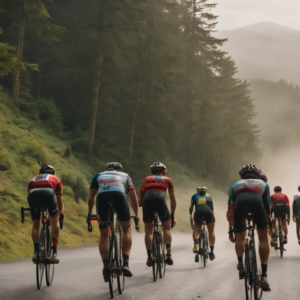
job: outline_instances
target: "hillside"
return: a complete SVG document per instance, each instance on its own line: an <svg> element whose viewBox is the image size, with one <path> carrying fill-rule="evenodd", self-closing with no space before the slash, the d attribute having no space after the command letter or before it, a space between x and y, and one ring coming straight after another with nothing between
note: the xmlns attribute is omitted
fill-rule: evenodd
<svg viewBox="0 0 300 300"><path fill-rule="evenodd" d="M91 167L82 160L73 155L67 155L68 143L60 140L46 130L39 121L29 119L13 105L11 99L0 90L0 261L32 256L31 225L31 219L29 214L25 219L25 224L21 224L20 210L21 206L27 206L27 185L29 180L37 174L40 165L45 162L55 166L58 177L62 180L64 192L63 200L65 205L65 225L60 234L59 247L75 247L98 243L99 232L95 224L93 233L88 233L86 224L87 206L87 200L89 189L89 184L94 174L100 171L98 166ZM202 184L209 186L209 191L216 200L222 201L227 198L211 184L207 181L201 180L186 167L174 162L168 162L168 175L172 178L176 191L177 205L176 219L177 223L175 230L180 231L190 230L188 209L191 195L196 192L196 187ZM139 192L139 182L134 182L138 194ZM139 215L141 219L142 213L140 208Z"/></svg>
<svg viewBox="0 0 300 300"><path fill-rule="evenodd" d="M263 78L269 80L277 80L284 79L295 84L300 84L300 67L298 63L300 59L300 54L299 50L300 44L300 31L295 30L272 23L260 23L236 29L217 32L215 36L219 38L228 38L228 42L224 44L223 48L232 58L236 63L238 67L238 77L244 79L250 80L256 78Z"/></svg>

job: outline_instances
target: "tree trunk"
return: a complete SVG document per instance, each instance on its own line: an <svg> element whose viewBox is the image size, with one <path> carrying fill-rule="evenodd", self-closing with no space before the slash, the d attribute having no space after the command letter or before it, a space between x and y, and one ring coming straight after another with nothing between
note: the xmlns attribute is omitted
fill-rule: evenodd
<svg viewBox="0 0 300 300"><path fill-rule="evenodd" d="M193 98L193 94L190 90L189 104L188 106L190 110L190 114L189 133L189 140L188 159L188 166L191 167L192 165L192 117L193 113L192 106ZM192 33L190 61L189 72L190 77L191 79L193 75L192 72L193 65L194 47L194 25L195 13L196 7L195 0L193 2L192 22Z"/></svg>
<svg viewBox="0 0 300 300"><path fill-rule="evenodd" d="M102 61L103 53L103 48L104 40L102 35L99 40L98 47L98 51L97 55L95 73L95 77L93 93L92 104L91 119L89 135L88 154L88 159L90 163L92 154L94 139L95 130L97 113L98 96L99 92L100 80L100 73Z"/></svg>
<svg viewBox="0 0 300 300"><path fill-rule="evenodd" d="M26 0L24 0L23 16L22 17L20 24L19 40L18 47L18 61L22 62L23 49L24 43L25 28L26 20ZM21 70L17 69L16 74L14 90L14 95L16 99L17 101L19 96L20 82L20 71Z"/></svg>
<svg viewBox="0 0 300 300"><path fill-rule="evenodd" d="M137 95L137 99L136 103L134 116L133 123L131 139L130 155L129 168L129 172L131 168L132 157L133 149L134 138L135 128L135 127L137 115L137 110L140 98L141 83L142 73L142 68L143 50L143 43L145 42L142 42L141 57L139 72L139 79Z"/></svg>

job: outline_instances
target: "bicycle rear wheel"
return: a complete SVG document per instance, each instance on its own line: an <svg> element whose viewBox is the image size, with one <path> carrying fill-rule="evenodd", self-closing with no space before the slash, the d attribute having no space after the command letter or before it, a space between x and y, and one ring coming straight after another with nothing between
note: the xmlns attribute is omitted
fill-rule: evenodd
<svg viewBox="0 0 300 300"><path fill-rule="evenodd" d="M203 239L203 264L205 268L207 264L208 252L208 240L207 235L206 233Z"/></svg>
<svg viewBox="0 0 300 300"><path fill-rule="evenodd" d="M40 235L39 242L39 250L37 255L36 270L36 276L37 286L38 290L40 290L42 283L43 278L44 270L45 265L44 262L46 255L45 256L46 248L46 240L45 225L43 225Z"/></svg>
<svg viewBox="0 0 300 300"><path fill-rule="evenodd" d="M116 242L114 234L113 234L110 239L109 250L109 269L110 273L109 280L109 286L111 298L114 298L114 291L115 287L114 284L115 280L114 279L116 276L114 271L112 270L117 267L116 260Z"/></svg>
<svg viewBox="0 0 300 300"><path fill-rule="evenodd" d="M166 259L165 245L162 234L160 231L158 234L159 240L159 244L158 242L159 248L159 261L158 266L159 274L160 278L163 278L165 274L166 268L166 263L165 259Z"/></svg>
<svg viewBox="0 0 300 300"><path fill-rule="evenodd" d="M51 264L50 262L50 258L51 258L53 253L52 246L52 240L49 223L46 225L48 225L46 228L46 235L47 245L46 254L47 258L45 266L46 280L47 286L50 286L52 283L54 275L54 264Z"/></svg>
<svg viewBox="0 0 300 300"><path fill-rule="evenodd" d="M283 257L284 245L284 240L282 228L281 221L279 221L279 238L280 250L280 254L281 258Z"/></svg>
<svg viewBox="0 0 300 300"><path fill-rule="evenodd" d="M262 298L263 292L259 285L259 280L258 272L256 255L254 242L252 241L251 240L252 248L252 269L253 287L254 300L259 300Z"/></svg>
<svg viewBox="0 0 300 300"><path fill-rule="evenodd" d="M122 234L121 227L119 226L116 246L117 250L116 252L117 254L116 260L117 264L117 267L121 269L123 265L123 261L122 246ZM120 271L117 275L117 281L119 293L120 295L124 291L125 283L125 277L122 271Z"/></svg>
<svg viewBox="0 0 300 300"><path fill-rule="evenodd" d="M245 270L245 286L246 300L252 300L253 291L252 284L252 274L250 256L249 246L247 243L245 246L245 264L244 262Z"/></svg>
<svg viewBox="0 0 300 300"><path fill-rule="evenodd" d="M158 259L159 261L158 252L157 236L158 232L156 231L155 230L153 234L152 247L153 263L152 267L153 271L153 277L154 281L156 281L158 273Z"/></svg>

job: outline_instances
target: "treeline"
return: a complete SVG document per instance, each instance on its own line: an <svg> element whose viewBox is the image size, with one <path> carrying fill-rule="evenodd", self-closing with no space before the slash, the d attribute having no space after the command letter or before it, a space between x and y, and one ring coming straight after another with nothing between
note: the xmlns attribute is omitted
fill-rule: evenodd
<svg viewBox="0 0 300 300"><path fill-rule="evenodd" d="M257 114L256 120L261 126L261 137L262 143L266 149L266 152L271 151L275 153L281 150L290 148L290 146L296 147L300 146L299 136L300 128L299 118L300 102L300 88L283 80L275 81L270 81L261 79L251 80L252 97L256 106Z"/></svg>
<svg viewBox="0 0 300 300"><path fill-rule="evenodd" d="M219 186L226 185L236 178L237 171L243 164L257 161L261 153L258 147L258 127L253 123L254 109L247 83L235 78L236 68L234 62L220 49L225 40L215 38L213 34L218 19L213 13L214 4L210 4L208 0L125 0L25 0L0 0L0 26L4 30L0 40L5 47L15 47L16 65L6 72L0 82L14 97L15 103L29 115L34 114L44 120L49 119L49 128L54 123L62 125L63 130L56 129L56 135L68 140L74 152L81 154L93 164L113 160L121 161L134 178L139 179L144 176L152 162L159 160L167 163L173 161L186 165L201 178L210 178ZM1 63L7 58L1 57Z"/></svg>

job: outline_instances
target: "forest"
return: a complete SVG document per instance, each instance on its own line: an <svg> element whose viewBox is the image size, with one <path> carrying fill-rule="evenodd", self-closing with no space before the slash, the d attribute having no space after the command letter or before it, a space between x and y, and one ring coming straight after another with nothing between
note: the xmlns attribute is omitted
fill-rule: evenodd
<svg viewBox="0 0 300 300"><path fill-rule="evenodd" d="M100 171L106 161L120 161L134 180L140 180L149 173L149 165L155 161L161 161L166 164L175 162L185 166L200 180L204 178L210 180L219 188L228 188L236 178L241 165L258 162L263 152L259 145L259 128L254 122L255 110L248 83L240 80L236 76L237 69L229 54L221 49L226 40L213 37L217 27L217 17L213 12L216 5L207 0L66 0L0 0L0 88L12 99L6 104L21 111L22 115L37 122L55 136L68 144L76 156Z"/></svg>

